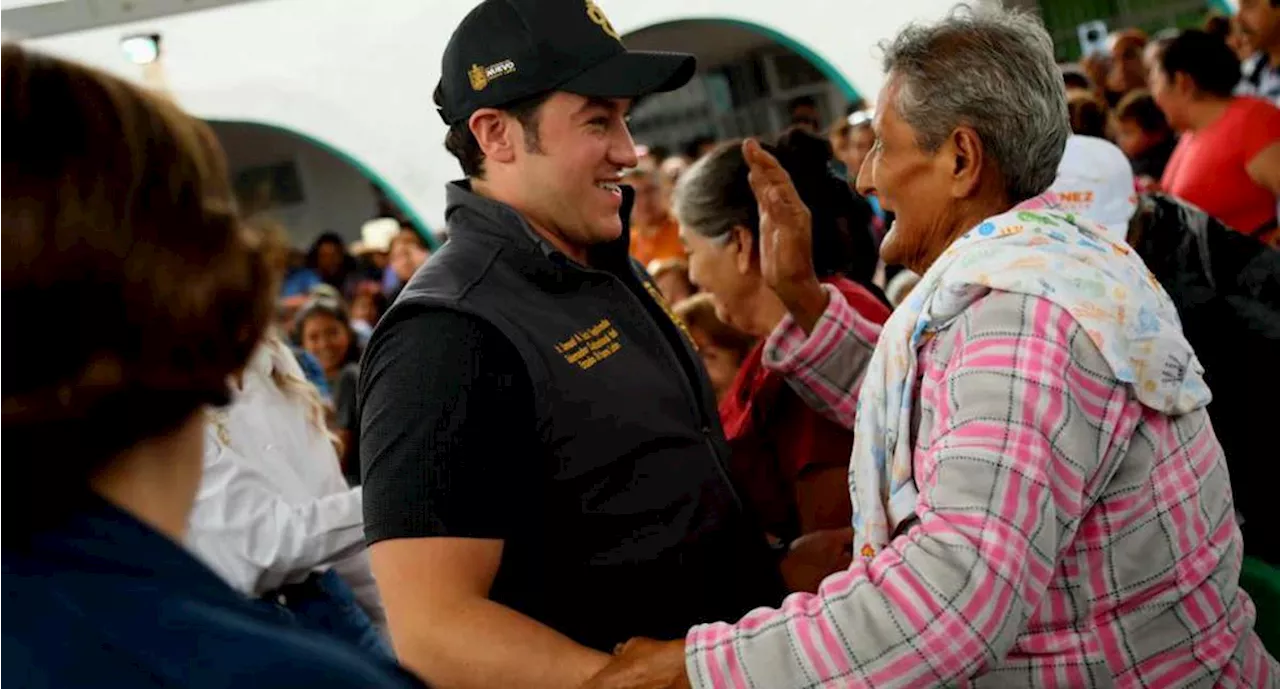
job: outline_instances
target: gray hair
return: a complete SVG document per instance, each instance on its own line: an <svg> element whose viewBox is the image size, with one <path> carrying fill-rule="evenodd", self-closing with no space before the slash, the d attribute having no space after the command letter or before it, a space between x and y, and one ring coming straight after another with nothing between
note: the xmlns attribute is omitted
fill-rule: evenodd
<svg viewBox="0 0 1280 689"><path fill-rule="evenodd" d="M1070 130L1064 84L1054 57L1053 42L1038 19L1029 13L982 6L976 8L960 5L940 22L928 25L913 24L902 30L892 42L883 43L885 72L897 78L896 111L916 132L918 144L925 150L934 153L960 124L972 127L1003 176L1006 191L1011 201L1019 202L1044 192L1054 181Z"/></svg>

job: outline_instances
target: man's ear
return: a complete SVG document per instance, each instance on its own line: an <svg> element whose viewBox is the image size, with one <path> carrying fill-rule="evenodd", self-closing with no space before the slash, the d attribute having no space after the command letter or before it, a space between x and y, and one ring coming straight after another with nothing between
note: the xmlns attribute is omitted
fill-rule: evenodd
<svg viewBox="0 0 1280 689"><path fill-rule="evenodd" d="M952 154L951 191L953 198L967 198L977 192L984 164L985 152L981 141L976 131L969 126L961 125L954 130L949 138L947 147Z"/></svg>
<svg viewBox="0 0 1280 689"><path fill-rule="evenodd" d="M473 113L468 121L468 125L486 159L501 163L511 163L515 160L516 146L511 119L495 108L481 108Z"/></svg>

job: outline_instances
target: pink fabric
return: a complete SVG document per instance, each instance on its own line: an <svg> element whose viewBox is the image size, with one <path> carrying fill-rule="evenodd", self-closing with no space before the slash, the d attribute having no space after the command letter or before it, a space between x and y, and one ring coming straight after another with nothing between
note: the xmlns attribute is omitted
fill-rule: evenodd
<svg viewBox="0 0 1280 689"><path fill-rule="evenodd" d="M1071 315L1042 298L996 292L975 303L920 351L919 419L913 463L920 496L916 520L882 552L824 580L818 594L793 593L778 610L757 609L738 622L696 626L687 636L687 667L693 685L721 687L1160 686L1268 687L1280 683L1280 670L1252 630L1254 607L1238 586L1241 547L1222 453L1203 409L1174 418L1150 411L1131 398ZM770 338L766 358L835 421L851 425L859 379L825 365L849 346L869 346L878 331L834 294L825 314L809 337L788 318Z"/></svg>

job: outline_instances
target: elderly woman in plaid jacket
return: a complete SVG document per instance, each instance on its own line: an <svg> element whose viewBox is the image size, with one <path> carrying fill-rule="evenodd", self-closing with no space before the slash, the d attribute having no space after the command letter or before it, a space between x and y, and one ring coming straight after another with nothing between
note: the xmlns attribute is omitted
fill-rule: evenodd
<svg viewBox="0 0 1280 689"><path fill-rule="evenodd" d="M1205 410L1211 395L1167 295L1129 246L1109 240L1104 229L1061 209L1049 189L1069 134L1065 99L1049 36L1027 15L986 8L958 11L934 25L907 27L885 50L886 79L873 120L878 140L858 176L860 192L875 193L898 218L880 250L886 263L905 265L923 277L882 328L861 319L836 292L818 285L808 261L808 214L783 171L757 144L745 144L762 217L762 271L792 313L770 336L764 356L816 409L856 431L849 476L854 513L853 565L826 578L816 594L794 593L776 609L758 609L739 621L702 624L676 642L632 640L596 679L596 686L796 687L929 687L945 685L1012 687L1276 686L1278 668L1253 631L1254 605L1238 585L1242 548L1223 454Z"/></svg>

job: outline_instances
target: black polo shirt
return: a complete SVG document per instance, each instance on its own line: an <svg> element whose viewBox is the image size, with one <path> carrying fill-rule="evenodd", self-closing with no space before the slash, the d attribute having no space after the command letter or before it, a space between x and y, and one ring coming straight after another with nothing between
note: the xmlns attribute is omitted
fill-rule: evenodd
<svg viewBox="0 0 1280 689"><path fill-rule="evenodd" d="M691 342L657 299L653 285L627 256L628 236L593 249L589 267L579 266L542 240L511 208L472 194L463 183L448 187L449 242L413 278L376 329L362 363L361 406L366 528L368 540L445 536L504 540L503 558L490 598L601 650L632 636L679 637L694 623L737 618L757 605L777 605L784 592L758 523L743 508L725 471L727 452L713 394Z"/></svg>

